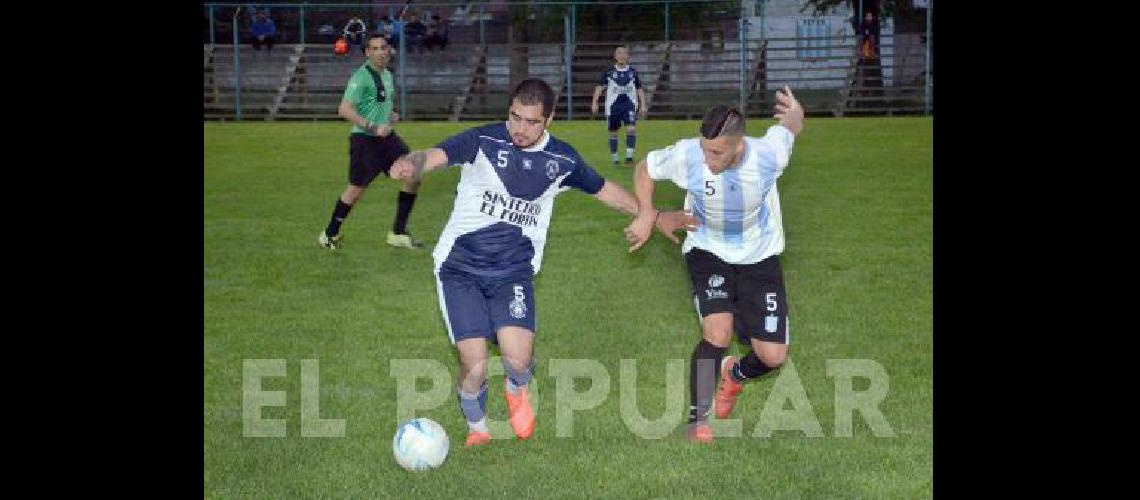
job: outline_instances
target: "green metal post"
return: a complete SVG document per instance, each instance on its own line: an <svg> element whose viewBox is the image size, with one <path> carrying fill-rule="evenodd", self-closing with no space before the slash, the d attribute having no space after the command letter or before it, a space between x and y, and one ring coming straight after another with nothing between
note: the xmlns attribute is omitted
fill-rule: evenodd
<svg viewBox="0 0 1140 500"><path fill-rule="evenodd" d="M739 104L741 113L746 116L746 108L745 104L746 97L745 93L746 83L746 53L745 48L747 23L744 16L743 3L740 14L741 14L738 25L739 56L740 60L739 67Z"/></svg>
<svg viewBox="0 0 1140 500"><path fill-rule="evenodd" d="M924 114L929 115L929 104L931 93L931 75L930 70L932 38L932 14L933 0L931 0L930 4L927 8L926 25L926 46L925 69L924 111Z"/></svg>
<svg viewBox="0 0 1140 500"><path fill-rule="evenodd" d="M576 3L571 5L571 9L570 24L571 29L570 31L571 37L568 43L576 44L576 32L577 26L576 17Z"/></svg>
<svg viewBox="0 0 1140 500"><path fill-rule="evenodd" d="M241 77L239 51L240 51L239 37L238 18L241 8L239 6L234 13L232 21L234 65L234 73L236 89L235 96L235 108L236 120L240 121L242 119L241 110Z"/></svg>
<svg viewBox="0 0 1140 500"><path fill-rule="evenodd" d="M569 41L572 37L571 20L568 15L564 19L564 38L567 42L563 44L565 48L564 60L566 76L567 120L572 120L573 115L572 94L572 52L573 48Z"/></svg>
<svg viewBox="0 0 1140 500"><path fill-rule="evenodd" d="M401 23L399 35L399 78L400 82L399 86L400 106L399 112L401 121L406 119L406 93L407 95L405 64L406 55L405 34L405 23Z"/></svg>

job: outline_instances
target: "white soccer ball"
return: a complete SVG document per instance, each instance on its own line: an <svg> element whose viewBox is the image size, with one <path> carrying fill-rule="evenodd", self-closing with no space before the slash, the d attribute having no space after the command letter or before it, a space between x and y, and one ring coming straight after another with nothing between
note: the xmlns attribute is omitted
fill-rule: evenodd
<svg viewBox="0 0 1140 500"><path fill-rule="evenodd" d="M449 450L449 437L441 425L433 420L426 418L414 418L400 425L394 437L392 447L396 462L405 469L411 471L420 471L439 467L444 462Z"/></svg>

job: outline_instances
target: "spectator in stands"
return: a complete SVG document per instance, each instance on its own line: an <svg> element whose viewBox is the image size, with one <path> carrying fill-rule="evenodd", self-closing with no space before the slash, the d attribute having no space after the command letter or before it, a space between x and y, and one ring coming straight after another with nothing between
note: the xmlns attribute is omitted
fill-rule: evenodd
<svg viewBox="0 0 1140 500"><path fill-rule="evenodd" d="M445 49L448 42L448 23L442 20L438 14L433 14L427 26L427 36L424 43L425 47L430 51L433 46L438 46L441 51Z"/></svg>
<svg viewBox="0 0 1140 500"><path fill-rule="evenodd" d="M354 15L348 22L343 29L343 33L344 37L350 46L355 45L359 46L362 54L366 54L366 45L367 29L366 24L358 15Z"/></svg>
<svg viewBox="0 0 1140 500"><path fill-rule="evenodd" d="M321 24L318 28L318 35L321 35L322 39L329 43L333 43L336 39L336 35L335 26L330 23L326 22Z"/></svg>
<svg viewBox="0 0 1140 500"><path fill-rule="evenodd" d="M398 50L398 46L400 42L400 36L406 24L402 18L403 14L401 12L392 22L393 35L389 41L394 50Z"/></svg>
<svg viewBox="0 0 1140 500"><path fill-rule="evenodd" d="M874 59L879 57L879 49L880 29L878 21L872 12L869 11L864 14L864 19L861 26L857 27L860 59Z"/></svg>
<svg viewBox="0 0 1140 500"><path fill-rule="evenodd" d="M407 37L406 46L410 49L422 53L424 45L427 28L419 19L419 15L413 12L409 16L409 21L405 27L405 36Z"/></svg>
<svg viewBox="0 0 1140 500"><path fill-rule="evenodd" d="M260 51L261 46L265 45L268 53L270 52L276 40L276 27L274 21L269 17L265 11L258 11L256 14L251 26L252 45L255 50Z"/></svg>
<svg viewBox="0 0 1140 500"><path fill-rule="evenodd" d="M391 47L392 44L394 29L392 21L388 15L383 15L377 25L375 34L383 36Z"/></svg>

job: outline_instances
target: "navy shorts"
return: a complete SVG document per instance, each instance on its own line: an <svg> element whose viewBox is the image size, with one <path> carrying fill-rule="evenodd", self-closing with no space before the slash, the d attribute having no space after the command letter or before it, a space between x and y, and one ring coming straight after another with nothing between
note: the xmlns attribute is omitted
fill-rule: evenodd
<svg viewBox="0 0 1140 500"><path fill-rule="evenodd" d="M727 312L733 314L734 329L741 343L748 345L751 338L774 343L789 344L788 310L783 275L777 254L753 264L729 264L710 252L695 247L684 255L690 275L697 311L702 319L710 314Z"/></svg>
<svg viewBox="0 0 1140 500"><path fill-rule="evenodd" d="M438 295L442 314L452 343L471 338L488 338L497 343L496 331L506 326L515 326L525 328L532 332L536 331L536 316L533 287L533 276L528 273L494 278L475 275L451 269L443 268L436 272Z"/></svg>
<svg viewBox="0 0 1140 500"><path fill-rule="evenodd" d="M635 125L637 116L636 112L631 104L619 104L615 103L611 108L608 118L608 130L612 132L618 130L623 124L628 125Z"/></svg>

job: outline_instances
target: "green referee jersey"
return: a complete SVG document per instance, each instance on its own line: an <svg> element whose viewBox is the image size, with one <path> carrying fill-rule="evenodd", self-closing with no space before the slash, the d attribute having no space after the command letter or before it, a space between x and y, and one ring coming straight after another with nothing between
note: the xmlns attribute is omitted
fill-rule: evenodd
<svg viewBox="0 0 1140 500"><path fill-rule="evenodd" d="M389 116L393 108L394 90L393 80L390 71L386 68L379 72L374 70L369 62L365 62L362 66L355 71L350 78L341 101L347 101L352 103L357 113L367 120L377 124L388 124ZM367 134L365 130L353 124L352 134Z"/></svg>

